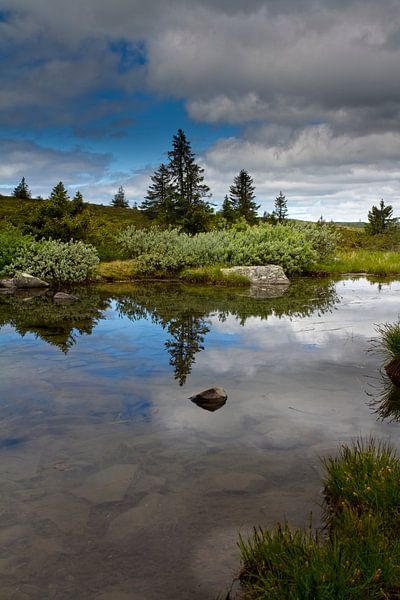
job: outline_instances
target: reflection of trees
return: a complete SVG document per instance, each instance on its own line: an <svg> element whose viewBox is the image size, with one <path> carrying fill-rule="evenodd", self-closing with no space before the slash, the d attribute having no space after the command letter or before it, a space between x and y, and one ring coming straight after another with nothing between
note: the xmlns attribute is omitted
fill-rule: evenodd
<svg viewBox="0 0 400 600"><path fill-rule="evenodd" d="M78 337L85 334L90 335L102 315L101 311L109 306L108 300L102 300L99 294L82 287L79 292L79 301L72 304L55 304L50 293L31 297L24 295L8 295L0 297L0 327L9 323L22 337L27 333L32 333L44 341L57 347L65 353L77 342Z"/></svg>
<svg viewBox="0 0 400 600"><path fill-rule="evenodd" d="M282 297L265 299L251 296L247 290L176 285L164 283L135 285L129 284L108 286L82 287L72 290L79 298L78 302L71 304L55 304L49 291L38 297L25 298L18 295L0 295L0 326L10 324L22 336L29 332L66 353L85 334L90 335L97 324L103 317L102 311L109 307L112 300L116 300L116 307L119 314L132 320L147 319L163 328L170 335L165 344L177 380L182 386L190 373L198 353L203 349L205 337L210 328L207 319L211 316L216 317L222 322L233 315L243 326L248 318L255 317L265 320L271 316L284 317L308 316L314 313L322 314L332 309L338 300L334 283L328 280L303 279L292 283Z"/></svg>
<svg viewBox="0 0 400 600"><path fill-rule="evenodd" d="M303 279L291 284L285 295L279 298L257 298L242 290L233 289L161 284L150 284L143 286L130 288L129 294L119 295L117 299L117 311L132 320L147 318L166 329L171 337L164 343L170 355L170 364L174 369L176 378L182 386L191 371L197 353L203 349L204 339L209 330L206 318L212 315L217 317L222 323L232 314L244 325L249 317L257 317L264 320L273 315L279 317L288 317L308 316L314 313L322 314L332 309L335 303L339 301L333 281L325 280Z"/></svg>
<svg viewBox="0 0 400 600"><path fill-rule="evenodd" d="M203 349L204 337L209 331L209 328L201 318L189 314L179 318L172 319L168 325L168 331L172 338L166 341L165 345L170 355L170 364L174 369L175 377L181 386L185 383L188 376L195 361L195 355Z"/></svg>

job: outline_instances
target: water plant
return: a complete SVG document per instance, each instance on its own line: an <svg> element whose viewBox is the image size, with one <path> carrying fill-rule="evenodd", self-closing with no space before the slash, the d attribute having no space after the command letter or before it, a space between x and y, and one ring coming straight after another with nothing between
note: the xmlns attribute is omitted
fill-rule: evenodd
<svg viewBox="0 0 400 600"><path fill-rule="evenodd" d="M380 599L398 598L400 594L400 538L399 534L400 516L400 462L394 450L386 444L369 439L361 439L350 445L342 445L336 457L323 460L326 474L324 480L324 529L313 532L311 525L306 531L292 530L288 523L278 524L271 530L256 528L248 541L240 539L239 544L243 566L240 576L244 600L358 600L363 598Z"/></svg>

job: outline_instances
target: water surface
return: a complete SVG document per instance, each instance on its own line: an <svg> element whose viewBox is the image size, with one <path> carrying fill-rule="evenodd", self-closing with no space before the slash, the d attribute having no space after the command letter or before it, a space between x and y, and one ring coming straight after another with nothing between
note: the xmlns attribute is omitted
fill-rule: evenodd
<svg viewBox="0 0 400 600"><path fill-rule="evenodd" d="M269 525L286 516L293 525L305 526L311 509L318 525L321 484L320 456L334 452L338 444L362 434L388 439L398 447L398 424L376 418L366 393L376 380L380 358L367 351L377 323L398 320L400 301L400 282L384 283L348 279L343 281L305 280L293 283L281 298L252 297L247 291L164 285L140 286L105 286L75 290L81 301L72 305L54 306L50 295L0 296L0 479L0 576L2 600L157 600L212 599L225 588L238 566L237 532L247 533L254 524ZM228 393L227 403L215 412L205 411L187 398L211 386L222 386Z"/></svg>

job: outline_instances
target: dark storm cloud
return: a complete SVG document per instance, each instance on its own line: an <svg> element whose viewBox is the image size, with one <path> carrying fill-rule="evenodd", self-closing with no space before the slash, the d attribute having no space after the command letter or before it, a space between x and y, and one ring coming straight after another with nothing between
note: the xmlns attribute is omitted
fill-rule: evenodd
<svg viewBox="0 0 400 600"><path fill-rule="evenodd" d="M155 0L151 2L120 0L112 3L101 0L71 1L67 3L56 0L1 0L0 6L6 16L0 25L1 54L9 59L2 73L3 94L0 99L0 114L15 121L33 107L49 107L51 118L57 120L55 105L59 107L59 120L68 121L67 111L77 116L80 110L73 100L99 93L105 90L119 92L121 102L128 100L130 92L145 86L159 93L186 99L191 116L201 121L245 123L250 120L263 119L300 125L311 118L347 129L365 113L364 125L388 130L397 125L400 100L400 8L394 0L371 1L317 0L229 0L196 2ZM22 87L30 93L20 94Z"/></svg>
<svg viewBox="0 0 400 600"><path fill-rule="evenodd" d="M330 207L339 207L341 201L331 192L335 187L343 193L343 207L351 214L365 197L367 202L379 192L396 203L399 178L396 159L400 150L400 3L396 0L205 0L201 2L184 0L84 0L0 0L0 47L3 65L0 74L0 123L26 126L69 125L79 136L96 138L103 133L99 118L111 120L129 108L134 117L134 95L137 90L156 94L160 98L184 99L190 118L206 123L235 123L243 128L238 138L221 140L205 154L204 163L215 195L226 193L229 178L243 166L254 173L260 190L267 196L284 188L298 192L299 207L308 194L315 199L329 197ZM123 134L123 127L113 129L116 136Z"/></svg>

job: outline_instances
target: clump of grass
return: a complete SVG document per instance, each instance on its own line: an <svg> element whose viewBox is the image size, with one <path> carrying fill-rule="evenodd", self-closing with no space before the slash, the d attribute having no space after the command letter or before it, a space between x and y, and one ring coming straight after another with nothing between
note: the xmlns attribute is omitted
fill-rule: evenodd
<svg viewBox="0 0 400 600"><path fill-rule="evenodd" d="M311 526L307 531L291 530L287 523L277 525L272 530L256 529L249 540L239 542L243 564L241 579L245 600L329 600L388 599L400 597L400 463L393 449L387 445L370 439L358 441L350 446L342 446L337 457L323 460L326 476L324 481L326 509L324 517L326 530L313 532Z"/></svg>
<svg viewBox="0 0 400 600"><path fill-rule="evenodd" d="M325 495L328 508L326 516L326 523L331 526L331 519L335 519L340 514L342 506L349 506L359 514L371 512L375 515L380 515L382 519L389 520L391 527L397 529L400 533L400 462L393 448L382 442L378 443L371 439L367 440L359 440L350 446L344 444L340 449L337 457L324 459L323 463L327 474L324 483Z"/></svg>
<svg viewBox="0 0 400 600"><path fill-rule="evenodd" d="M111 282L124 281L132 280L135 274L133 261L129 260L116 260L108 262L103 262L99 264L97 269L96 276L102 280Z"/></svg>
<svg viewBox="0 0 400 600"><path fill-rule="evenodd" d="M316 269L317 272L332 273L366 273L376 275L394 275L400 273L400 253L392 251L371 250L358 248L359 249L349 249L338 251L336 257L332 262L319 264Z"/></svg>
<svg viewBox="0 0 400 600"><path fill-rule="evenodd" d="M248 278L242 275L235 273L224 274L219 266L205 266L207 267L185 268L179 275L179 280L189 283L199 283L222 286L243 287L251 285Z"/></svg>
<svg viewBox="0 0 400 600"><path fill-rule="evenodd" d="M385 359L391 360L396 359L400 359L400 321L393 323L386 322L375 327L379 337L373 340L371 350L383 354Z"/></svg>

